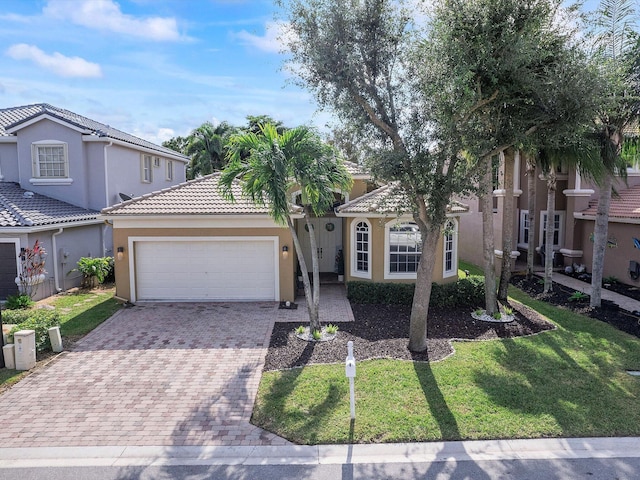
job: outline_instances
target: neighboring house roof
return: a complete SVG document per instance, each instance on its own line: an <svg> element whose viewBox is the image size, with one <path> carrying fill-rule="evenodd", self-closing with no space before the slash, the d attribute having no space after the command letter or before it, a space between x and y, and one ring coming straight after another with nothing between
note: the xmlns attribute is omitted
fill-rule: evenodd
<svg viewBox="0 0 640 480"><path fill-rule="evenodd" d="M9 136L12 134L7 131L13 129L42 115L48 115L63 121L81 129L86 130L86 134L94 135L107 138L121 141L132 145L149 149L172 156L184 157L185 162L189 160L186 156L165 147L160 146L111 127L108 125L95 121L83 116L45 103L22 106L0 109L0 136Z"/></svg>
<svg viewBox="0 0 640 480"><path fill-rule="evenodd" d="M340 206L336 210L337 216L352 216L356 215L369 216L386 216L410 214L412 209L404 190L396 183L390 183ZM453 200L448 207L448 213L457 215L465 213L469 211L468 206Z"/></svg>
<svg viewBox="0 0 640 480"><path fill-rule="evenodd" d="M98 220L99 212L85 209L57 200L22 189L17 183L0 182L0 228L10 227L33 227Z"/></svg>
<svg viewBox="0 0 640 480"><path fill-rule="evenodd" d="M243 197L240 185L236 183L231 187L235 202L225 199L221 193L219 187L220 171L212 174L120 203L102 210L102 214L122 216L173 215L268 215L269 211L267 206L256 205L250 200Z"/></svg>
<svg viewBox="0 0 640 480"><path fill-rule="evenodd" d="M640 220L640 185L619 191L618 196L612 196L609 211L609 220L612 221L626 219L631 219ZM595 219L597 212L597 200L591 200L588 208L575 214L575 218Z"/></svg>
<svg viewBox="0 0 640 480"><path fill-rule="evenodd" d="M354 162L348 161L344 161L344 166L345 164L346 169L351 176L355 178L369 178L370 174L365 168Z"/></svg>

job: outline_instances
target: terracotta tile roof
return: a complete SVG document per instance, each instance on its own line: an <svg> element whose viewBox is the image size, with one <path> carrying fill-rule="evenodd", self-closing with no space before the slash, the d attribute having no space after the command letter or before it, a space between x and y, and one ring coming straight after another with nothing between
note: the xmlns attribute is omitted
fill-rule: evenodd
<svg viewBox="0 0 640 480"><path fill-rule="evenodd" d="M370 174L365 168L354 162L348 161L344 161L344 164L346 168L350 175L355 176L361 176L359 177L366 176L366 177L370 176Z"/></svg>
<svg viewBox="0 0 640 480"><path fill-rule="evenodd" d="M57 200L22 189L17 183L0 182L0 227L30 227L60 224L65 224L82 221L98 220L99 212L85 209Z"/></svg>
<svg viewBox="0 0 640 480"><path fill-rule="evenodd" d="M337 208L336 211L339 217L341 214L384 215L384 216L410 214L412 209L404 190L396 183L390 183L379 188L369 193L355 199ZM459 214L468 212L468 206L458 202L452 201L448 208L449 213Z"/></svg>
<svg viewBox="0 0 640 480"><path fill-rule="evenodd" d="M102 210L102 214L113 215L250 215L262 214L266 216L269 212L268 207L256 205L248 199L244 198L239 184L236 184L231 188L236 202L228 201L220 194L219 185L220 171L216 173L135 198Z"/></svg>
<svg viewBox="0 0 640 480"><path fill-rule="evenodd" d="M167 148L152 143L83 116L45 103L37 104L0 109L0 136L10 136L7 130L23 123L40 115L46 114L64 121L75 126L86 130L86 133L122 141L136 146L143 147L160 152L161 153L184 157L187 162L189 158L179 153Z"/></svg>
<svg viewBox="0 0 640 480"><path fill-rule="evenodd" d="M618 196L612 196L609 213L609 218L617 218L640 219L640 185L620 191ZM597 212L597 200L591 200L588 208L580 212L580 216L595 217Z"/></svg>

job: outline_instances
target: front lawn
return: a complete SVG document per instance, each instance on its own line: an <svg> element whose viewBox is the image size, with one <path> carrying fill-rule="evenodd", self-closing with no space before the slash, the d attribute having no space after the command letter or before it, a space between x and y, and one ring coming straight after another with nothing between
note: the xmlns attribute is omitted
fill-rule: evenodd
<svg viewBox="0 0 640 480"><path fill-rule="evenodd" d="M66 350L72 343L88 333L114 314L121 306L114 298L115 288L108 289L97 289L90 291L81 291L52 297L42 302L54 307L60 316L60 330L63 341L63 346ZM18 381L28 373L4 368L0 370L0 390Z"/></svg>
<svg viewBox="0 0 640 480"><path fill-rule="evenodd" d="M454 342L456 354L440 362L424 363L393 360L375 360L358 362L355 382L357 419L350 430L348 381L345 377L343 364L310 366L290 370L264 373L254 410L253 423L299 444L394 442L475 439L640 435L640 378L627 375L626 369L640 370L640 340L598 321L532 299L517 289L511 289L512 298L530 306L552 320L559 328L532 337L476 342Z"/></svg>

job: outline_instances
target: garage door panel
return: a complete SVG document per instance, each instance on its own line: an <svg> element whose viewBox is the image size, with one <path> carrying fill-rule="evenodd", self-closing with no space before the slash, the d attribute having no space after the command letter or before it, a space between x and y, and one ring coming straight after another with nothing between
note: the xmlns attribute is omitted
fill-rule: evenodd
<svg viewBox="0 0 640 480"><path fill-rule="evenodd" d="M276 269L274 239L235 239L231 241L216 239L204 241L187 241L178 239L169 241L136 241L135 248L136 295L138 300L276 300Z"/></svg>

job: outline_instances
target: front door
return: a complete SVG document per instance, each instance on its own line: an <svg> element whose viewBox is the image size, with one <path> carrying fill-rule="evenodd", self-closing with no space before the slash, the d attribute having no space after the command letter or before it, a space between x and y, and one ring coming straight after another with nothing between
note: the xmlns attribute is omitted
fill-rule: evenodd
<svg viewBox="0 0 640 480"><path fill-rule="evenodd" d="M317 246L319 269L320 272L334 272L336 264L336 257L338 250L342 249L342 220L334 217L319 217L310 219L314 230ZM310 241L309 234L305 220L303 219L298 222L298 234L309 273L312 273L312 265Z"/></svg>

